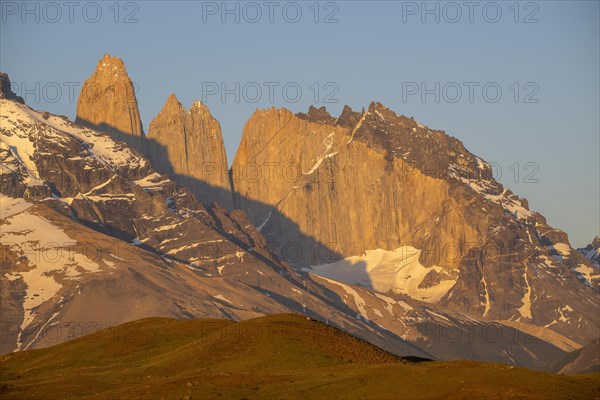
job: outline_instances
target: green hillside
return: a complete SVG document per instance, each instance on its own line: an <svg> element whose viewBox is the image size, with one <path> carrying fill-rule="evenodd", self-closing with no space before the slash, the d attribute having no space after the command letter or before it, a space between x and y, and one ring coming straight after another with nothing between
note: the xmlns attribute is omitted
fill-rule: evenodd
<svg viewBox="0 0 600 400"><path fill-rule="evenodd" d="M236 323L231 321L209 319L181 321L162 318L145 319L103 330L91 335L50 348L13 353L0 358L0 399L164 399L243 399L304 399L309 398L338 399L358 399L473 398L502 399L515 397L529 399L600 399L600 374L580 375L558 375L495 364L464 361L442 362L408 362L330 326L298 315L280 314Z"/></svg>

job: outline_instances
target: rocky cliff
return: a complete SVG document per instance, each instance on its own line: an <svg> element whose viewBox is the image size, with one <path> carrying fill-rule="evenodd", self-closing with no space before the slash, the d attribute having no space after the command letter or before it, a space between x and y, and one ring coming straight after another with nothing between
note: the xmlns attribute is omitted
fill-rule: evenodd
<svg viewBox="0 0 600 400"><path fill-rule="evenodd" d="M143 129L138 107L134 84L129 77L121 59L105 54L103 58L99 61L94 72L84 83L77 104L76 123L109 133L119 140L127 143L137 149L143 149Z"/></svg>
<svg viewBox="0 0 600 400"><path fill-rule="evenodd" d="M202 201L209 204L214 201L230 210L233 202L228 173L228 164L219 122L211 115L207 106L197 100L188 111L183 107L174 94L170 95L163 108L150 124L148 134L144 135L140 119L134 85L129 77L121 59L106 54L99 62L96 69L83 86L77 105L77 123L108 133L114 138L128 144L148 157L158 172L166 174L176 182L187 187Z"/></svg>
<svg viewBox="0 0 600 400"><path fill-rule="evenodd" d="M243 137L231 169L236 205L244 210L282 257L300 269L340 281L403 294L482 318L529 323L539 327L547 327L583 343L588 343L598 330L598 296L596 278L590 274L589 261L571 248L566 234L547 225L543 216L529 210L528 203L495 181L489 164L469 152L459 140L392 111L379 103L372 103L366 111L355 112L346 107L337 119L322 109L311 108L308 112L295 115L286 109L258 110L244 126Z"/></svg>
<svg viewBox="0 0 600 400"><path fill-rule="evenodd" d="M16 101L20 103L25 103L22 97L18 96L13 92L9 76L5 73L0 72L0 99L8 99Z"/></svg>
<svg viewBox="0 0 600 400"><path fill-rule="evenodd" d="M581 254L592 262L596 267L600 268L600 236L596 236L591 243L584 248L577 249Z"/></svg>
<svg viewBox="0 0 600 400"><path fill-rule="evenodd" d="M173 93L171 94L163 108L150 124L147 139L147 154L157 171L167 174L178 183L188 188L202 201L209 204L214 200L227 209L232 209L232 197L229 180L227 159L219 122L211 115L208 107L199 101L194 102L190 109L186 110Z"/></svg>

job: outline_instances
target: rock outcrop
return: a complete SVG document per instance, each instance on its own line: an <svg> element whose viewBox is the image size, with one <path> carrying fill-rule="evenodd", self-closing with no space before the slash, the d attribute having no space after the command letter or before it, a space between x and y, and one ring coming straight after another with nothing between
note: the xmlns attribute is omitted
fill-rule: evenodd
<svg viewBox="0 0 600 400"><path fill-rule="evenodd" d="M7 99L16 101L20 103L24 104L23 98L15 94L11 87L11 83L9 77L6 73L0 72L0 99Z"/></svg>
<svg viewBox="0 0 600 400"><path fill-rule="evenodd" d="M246 211L280 256L297 268L341 281L375 288L379 286L473 316L505 321L517 321L551 329L583 344L589 342L598 330L598 300L597 285L586 272L591 263L570 247L566 234L547 225L544 216L529 210L528 203L494 180L490 165L467 150L461 142L442 131L430 129L377 103L372 103L366 111L356 113L347 107L337 119L322 109L311 108L308 113L295 115L286 109L258 110L244 126L242 141L234 160L231 173L236 205Z"/></svg>
<svg viewBox="0 0 600 400"><path fill-rule="evenodd" d="M96 69L93 73L84 83L78 100L76 122L82 125L98 130L109 133L119 141L124 141L136 149L143 150L143 138L144 134L135 91L135 87L128 75L122 60L106 54L98 63Z"/></svg>
<svg viewBox="0 0 600 400"><path fill-rule="evenodd" d="M176 182L188 188L203 202L209 204L214 201L231 210L233 204L229 180L227 159L219 122L211 115L208 107L198 100L187 111L172 93L163 108L150 124L147 136L147 150L148 156L156 170L169 176Z"/></svg>
<svg viewBox="0 0 600 400"><path fill-rule="evenodd" d="M577 250L599 268L600 268L600 236L596 236L593 240L592 243L588 244L585 248L584 247Z"/></svg>

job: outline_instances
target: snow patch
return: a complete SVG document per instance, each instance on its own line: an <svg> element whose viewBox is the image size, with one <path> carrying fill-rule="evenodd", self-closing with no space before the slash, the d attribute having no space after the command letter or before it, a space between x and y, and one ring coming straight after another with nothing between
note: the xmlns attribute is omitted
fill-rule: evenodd
<svg viewBox="0 0 600 400"><path fill-rule="evenodd" d="M273 210L271 209L266 219L257 227L258 231L261 231L269 220L270 220Z"/></svg>
<svg viewBox="0 0 600 400"><path fill-rule="evenodd" d="M421 251L410 246L403 246L391 251L380 249L366 251L364 255L349 257L333 263L312 266L312 273L323 277L350 284L365 286L384 293L390 291L405 294L415 299L433 303L439 301L450 289L455 284L456 280L447 279L434 286L426 288L419 287L428 273L433 272L441 272L442 268L437 266L425 267L418 262Z"/></svg>
<svg viewBox="0 0 600 400"><path fill-rule="evenodd" d="M216 294L218 295L213 295L212 297L222 301L224 301L230 304L234 304L233 303L221 294Z"/></svg>
<svg viewBox="0 0 600 400"><path fill-rule="evenodd" d="M557 243L552 246L559 254L560 254L565 257L567 257L570 255L571 249L569 245L564 243Z"/></svg>
<svg viewBox="0 0 600 400"><path fill-rule="evenodd" d="M10 274L10 280L22 278L27 287L23 301L24 317L21 327L21 332L32 323L35 317L35 308L54 297L62 287L61 283L55 279L55 275L61 276L65 279L75 280L83 273L94 273L100 271L100 266L82 254L75 251L77 242L69 237L65 232L42 217L28 211L31 205L23 201L16 201L0 194L0 202L4 211L6 205L12 206L6 208L12 210L9 217L2 216L2 229L0 233L1 242L17 251L27 249L24 255L28 259L31 269ZM19 350L23 344L19 339L17 346ZM34 259L30 260L27 254L33 254Z"/></svg>
<svg viewBox="0 0 600 400"><path fill-rule="evenodd" d="M10 197L0 194L0 219L4 220L5 219L11 217L24 211L31 207L33 204L28 202L23 199L19 198L14 198Z"/></svg>
<svg viewBox="0 0 600 400"><path fill-rule="evenodd" d="M482 277L482 282L484 287L485 293L485 311L484 309L483 317L486 317L491 308L491 303L489 294L489 290L485 277Z"/></svg>
<svg viewBox="0 0 600 400"><path fill-rule="evenodd" d="M73 124L60 117L52 115L46 118L39 112L33 110L27 106L6 100L0 100L0 131L10 131L5 125L5 121L16 120L21 124L25 123L33 125L39 123L45 127L44 134L63 133L71 136L86 144L90 154L100 162L110 167L124 167L129 168L146 166L146 161L133 153L131 149L118 143L107 134ZM10 137L3 134L0 138L11 146L18 148L22 159L29 172L38 177L37 170L34 164L28 157L33 154L34 148L27 132ZM18 129L11 131L19 133Z"/></svg>
<svg viewBox="0 0 600 400"><path fill-rule="evenodd" d="M331 279L321 276L319 276L323 279L332 284L340 286L348 295L352 297L357 308L359 312L359 316L361 316L368 321L368 315L366 309L366 303L364 299L360 295L358 292L349 286L342 283L336 280Z"/></svg>
<svg viewBox="0 0 600 400"><path fill-rule="evenodd" d="M579 264L577 267L573 268L573 271L578 274L579 278L585 281L586 285L593 287L593 281L599 279L600 277L595 269L584 264Z"/></svg>
<svg viewBox="0 0 600 400"><path fill-rule="evenodd" d="M158 173L155 172L141 179L133 182L135 183L143 188L151 188L160 187L170 182L170 181Z"/></svg>
<svg viewBox="0 0 600 400"><path fill-rule="evenodd" d="M527 289L527 290L522 299L523 304L518 310L521 316L519 319L519 321L521 317L532 319L531 308L531 296L532 290L527 276L528 268L529 267L525 266L525 273L524 271L523 276Z"/></svg>

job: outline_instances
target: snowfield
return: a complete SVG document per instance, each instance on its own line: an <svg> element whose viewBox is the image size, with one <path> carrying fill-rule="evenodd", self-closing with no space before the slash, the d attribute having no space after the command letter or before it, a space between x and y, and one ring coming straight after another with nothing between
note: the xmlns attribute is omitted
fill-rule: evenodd
<svg viewBox="0 0 600 400"><path fill-rule="evenodd" d="M323 277L350 284L363 286L381 292L392 292L405 294L415 299L433 303L438 302L454 285L457 281L452 279L442 280L439 284L429 287L419 287L429 272L441 272L443 268L436 266L427 268L420 264L419 259L421 251L411 246L403 246L391 251L380 249L366 251L364 255L345 258L337 262L312 266L311 273Z"/></svg>
<svg viewBox="0 0 600 400"><path fill-rule="evenodd" d="M29 211L33 205L22 199L11 198L0 194L0 240L4 246L17 249L23 252L23 256L29 269L5 274L4 277L11 281L21 279L27 287L23 302L24 316L21 326L21 332L32 323L35 317L35 309L43 303L54 298L62 287L61 279L76 280L83 272L92 273L100 271L101 266L74 250L77 242L65 234L63 230L47 221L44 217ZM23 343L19 340L16 347L20 349Z"/></svg>

